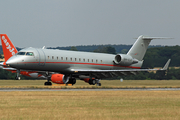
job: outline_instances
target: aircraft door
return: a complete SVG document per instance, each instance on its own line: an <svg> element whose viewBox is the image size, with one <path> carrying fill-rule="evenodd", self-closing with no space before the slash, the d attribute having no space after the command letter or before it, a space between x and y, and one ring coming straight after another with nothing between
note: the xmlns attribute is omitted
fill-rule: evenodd
<svg viewBox="0 0 180 120"><path fill-rule="evenodd" d="M46 57L44 52L43 49L37 49L39 56L38 55L39 59L39 64L40 66L44 66L46 61Z"/></svg>

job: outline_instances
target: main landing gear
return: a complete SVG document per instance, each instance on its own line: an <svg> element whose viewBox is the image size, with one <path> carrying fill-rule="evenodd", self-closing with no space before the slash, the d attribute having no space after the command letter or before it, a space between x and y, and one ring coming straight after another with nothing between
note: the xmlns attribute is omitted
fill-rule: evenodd
<svg viewBox="0 0 180 120"><path fill-rule="evenodd" d="M49 86L51 86L53 84L49 81L51 81L51 78L48 74L47 80L48 81L44 83L44 85Z"/></svg>
<svg viewBox="0 0 180 120"><path fill-rule="evenodd" d="M101 86L101 83L97 83L97 86Z"/></svg>
<svg viewBox="0 0 180 120"><path fill-rule="evenodd" d="M50 82L45 82L44 85L45 85L48 86L46 85L50 86L53 84Z"/></svg>
<svg viewBox="0 0 180 120"><path fill-rule="evenodd" d="M92 79L90 80L89 81L90 86L91 85L95 85L96 83L97 86L101 86L100 79Z"/></svg>
<svg viewBox="0 0 180 120"><path fill-rule="evenodd" d="M65 84L70 84L74 85L76 83L76 79L72 77L71 79L70 77L68 83Z"/></svg>

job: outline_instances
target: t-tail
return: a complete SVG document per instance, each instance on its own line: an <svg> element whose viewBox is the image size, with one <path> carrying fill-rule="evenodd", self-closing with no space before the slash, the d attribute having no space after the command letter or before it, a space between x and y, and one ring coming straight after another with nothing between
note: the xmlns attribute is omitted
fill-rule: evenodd
<svg viewBox="0 0 180 120"><path fill-rule="evenodd" d="M128 52L127 55L129 55L133 57L133 58L139 60L137 61L142 61L149 45L151 41L151 40L156 39L170 39L172 38L160 37L146 37L142 35L141 36L140 35L136 41Z"/></svg>
<svg viewBox="0 0 180 120"><path fill-rule="evenodd" d="M17 53L18 52L16 48L15 47L6 34L0 34L1 41L2 45L3 52L4 54L5 62L11 57Z"/></svg>

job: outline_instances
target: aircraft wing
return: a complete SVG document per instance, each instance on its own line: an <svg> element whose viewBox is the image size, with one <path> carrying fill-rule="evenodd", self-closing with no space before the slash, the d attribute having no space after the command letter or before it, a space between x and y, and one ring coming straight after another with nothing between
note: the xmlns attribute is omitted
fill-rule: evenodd
<svg viewBox="0 0 180 120"><path fill-rule="evenodd" d="M84 73L91 73L92 75L93 76L101 78L114 77L120 76L123 75L127 75L131 74L135 75L139 72L146 71L163 71L167 70L168 67L171 60L170 58L162 69L127 69L111 70L107 70L91 69L71 69L71 71L78 74L79 72L79 74Z"/></svg>
<svg viewBox="0 0 180 120"><path fill-rule="evenodd" d="M5 62L0 62L0 66L3 66L3 63Z"/></svg>

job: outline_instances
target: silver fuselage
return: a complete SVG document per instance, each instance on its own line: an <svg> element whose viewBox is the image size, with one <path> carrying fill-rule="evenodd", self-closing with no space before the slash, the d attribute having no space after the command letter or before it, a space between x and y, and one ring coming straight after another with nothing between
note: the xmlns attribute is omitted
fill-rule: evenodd
<svg viewBox="0 0 180 120"><path fill-rule="evenodd" d="M34 54L33 56L21 55L15 55L10 58L7 62L7 64L10 63L11 67L13 67L17 69L31 70L42 71L47 71L63 73L70 73L75 69L80 69L106 70L111 70L116 69L114 70L129 68L140 68L142 65L142 61L140 61L137 63L130 66L123 66L117 65L113 62L115 55L111 54L96 53L88 52L82 52L63 50L41 49L37 48L36 48L30 48L32 47L24 49L18 52L33 52Z"/></svg>

